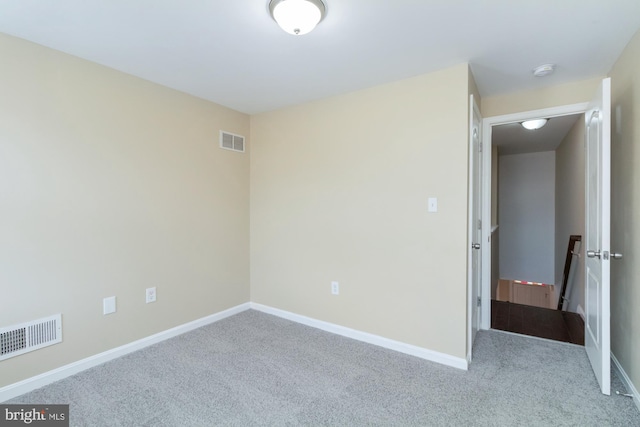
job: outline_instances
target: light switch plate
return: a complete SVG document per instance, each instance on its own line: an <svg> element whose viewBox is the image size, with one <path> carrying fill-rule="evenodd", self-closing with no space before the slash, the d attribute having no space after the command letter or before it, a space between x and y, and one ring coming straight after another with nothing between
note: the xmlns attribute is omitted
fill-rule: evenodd
<svg viewBox="0 0 640 427"><path fill-rule="evenodd" d="M428 212L437 212L438 210L438 202L437 198L433 197L429 197L431 198L428 198Z"/></svg>
<svg viewBox="0 0 640 427"><path fill-rule="evenodd" d="M108 297L103 299L103 314L105 315L110 314L116 312L116 298L117 297L113 296L112 297Z"/></svg>

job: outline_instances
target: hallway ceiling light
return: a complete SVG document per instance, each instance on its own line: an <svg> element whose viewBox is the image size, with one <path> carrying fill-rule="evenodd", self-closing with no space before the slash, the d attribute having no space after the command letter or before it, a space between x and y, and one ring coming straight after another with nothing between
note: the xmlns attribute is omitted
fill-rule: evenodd
<svg viewBox="0 0 640 427"><path fill-rule="evenodd" d="M555 64L545 64L537 67L533 69L533 73L535 77L543 77L552 74L555 70L556 67Z"/></svg>
<svg viewBox="0 0 640 427"><path fill-rule="evenodd" d="M530 130L536 130L542 128L547 123L548 119L537 119L533 120L530 120L522 122L521 124L525 129Z"/></svg>
<svg viewBox="0 0 640 427"><path fill-rule="evenodd" d="M306 34L313 30L318 23L324 18L326 12L326 8L322 0L271 0L269 4L269 9L273 18L285 32L295 35L301 35Z"/></svg>

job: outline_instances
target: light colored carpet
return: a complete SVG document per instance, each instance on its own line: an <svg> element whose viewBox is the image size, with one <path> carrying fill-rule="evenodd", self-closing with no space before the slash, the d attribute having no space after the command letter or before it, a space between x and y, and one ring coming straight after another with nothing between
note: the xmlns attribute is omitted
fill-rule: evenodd
<svg viewBox="0 0 640 427"><path fill-rule="evenodd" d="M493 331L482 331L478 333L472 367L466 372L335 335L262 313L250 310L91 369L14 399L8 403L70 403L71 426L284 426L288 425L337 426L381 425L406 426L640 426L640 414L630 398L601 395L583 347L545 341ZM614 377L613 389L623 389L619 379Z"/></svg>

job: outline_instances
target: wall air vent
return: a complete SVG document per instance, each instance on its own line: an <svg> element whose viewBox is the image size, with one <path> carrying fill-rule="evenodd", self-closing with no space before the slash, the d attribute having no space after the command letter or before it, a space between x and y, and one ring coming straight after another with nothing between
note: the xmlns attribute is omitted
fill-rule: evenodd
<svg viewBox="0 0 640 427"><path fill-rule="evenodd" d="M4 327L0 328L0 361L12 357L29 352L58 343L62 341L61 313L52 316L8 327Z"/></svg>
<svg viewBox="0 0 640 427"><path fill-rule="evenodd" d="M220 131L220 148L241 152L245 152L245 136L238 135L223 131Z"/></svg>

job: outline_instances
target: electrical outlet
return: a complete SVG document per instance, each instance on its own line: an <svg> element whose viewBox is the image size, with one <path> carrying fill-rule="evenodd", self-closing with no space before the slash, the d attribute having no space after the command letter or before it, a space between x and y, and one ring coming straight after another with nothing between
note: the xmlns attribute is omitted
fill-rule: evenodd
<svg viewBox="0 0 640 427"><path fill-rule="evenodd" d="M146 288L146 303L151 303L156 301L156 287Z"/></svg>
<svg viewBox="0 0 640 427"><path fill-rule="evenodd" d="M335 281L332 281L331 284L331 293L334 295L339 295L339 282Z"/></svg>

